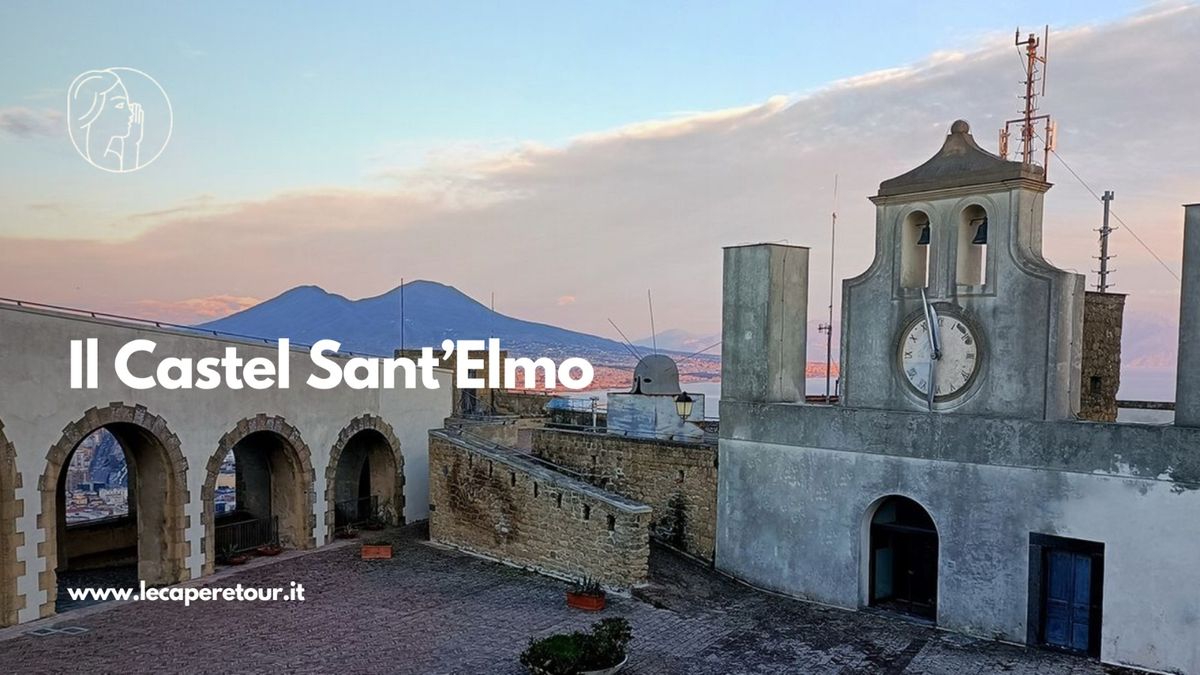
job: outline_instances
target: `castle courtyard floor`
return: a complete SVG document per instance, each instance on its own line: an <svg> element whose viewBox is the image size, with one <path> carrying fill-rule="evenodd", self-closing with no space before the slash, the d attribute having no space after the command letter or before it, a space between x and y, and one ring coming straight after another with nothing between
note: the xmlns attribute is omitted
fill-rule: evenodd
<svg viewBox="0 0 1200 675"><path fill-rule="evenodd" d="M288 587L293 580L306 587L305 602L205 602L187 607L173 602L133 602L96 607L0 631L0 673L104 672L155 673L416 673L523 674L516 658L531 637L584 627L601 617L624 616L631 622L635 636L625 674L642 675L665 673L943 673L1073 674L1115 672L1092 661L967 638L887 617L832 609L768 595L745 587L672 554L656 550L652 562L653 585L629 599L610 597L608 609L593 615L565 608L561 582L424 544L424 531L418 525L395 532L396 556L390 561L359 561L356 546L343 545L223 571L202 581L210 586Z"/></svg>

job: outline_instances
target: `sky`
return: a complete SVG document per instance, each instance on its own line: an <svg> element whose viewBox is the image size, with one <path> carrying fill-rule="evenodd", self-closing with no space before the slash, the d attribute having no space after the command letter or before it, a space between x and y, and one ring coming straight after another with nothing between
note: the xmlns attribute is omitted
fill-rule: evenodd
<svg viewBox="0 0 1200 675"><path fill-rule="evenodd" d="M0 295L185 322L210 319L307 283L353 298L376 295L406 279L425 278L451 284L511 315L614 337L610 317L632 337L649 334L648 313L637 299L653 289L657 326L705 335L720 332L720 246L755 241L785 241L814 247L810 310L816 320L828 301L829 216L838 175L839 243L834 271L839 280L865 270L872 255L874 214L868 199L882 181L921 163L936 151L954 118L968 118L980 144L994 150L998 126L1017 112L1022 70L1012 42L1013 29L1051 26L1049 83L1043 107L1060 121L1060 156L1096 190L1115 190L1114 208L1129 226L1114 234L1116 290L1127 293L1143 366L1169 365L1179 282L1128 234L1135 231L1177 274L1183 203L1200 200L1200 138L1194 117L1200 106L1200 7L1192 3L1072 2L671 3L287 3L4 3L0 17ZM153 76L170 96L175 118L171 142L158 160L133 174L110 174L86 164L71 145L64 121L67 87L84 70L133 66ZM1051 162L1046 224L1046 256L1061 267L1089 273L1100 207L1063 166Z"/></svg>

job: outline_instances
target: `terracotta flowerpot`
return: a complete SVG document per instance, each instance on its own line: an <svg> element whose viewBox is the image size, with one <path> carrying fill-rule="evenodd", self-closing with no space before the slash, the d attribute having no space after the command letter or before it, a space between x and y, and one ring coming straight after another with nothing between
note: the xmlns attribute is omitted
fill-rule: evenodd
<svg viewBox="0 0 1200 675"><path fill-rule="evenodd" d="M567 591L566 597L568 607L589 611L599 611L604 609L606 605L606 599L604 594L592 594Z"/></svg>
<svg viewBox="0 0 1200 675"><path fill-rule="evenodd" d="M255 554L262 556L277 556L283 551L282 547L275 545L265 545L255 548Z"/></svg>
<svg viewBox="0 0 1200 675"><path fill-rule="evenodd" d="M226 560L227 564L232 565L241 565L246 564L249 560L249 555L239 554L230 557Z"/></svg>
<svg viewBox="0 0 1200 675"><path fill-rule="evenodd" d="M364 560L369 560L392 559L393 547L390 545L378 545L364 544L361 549L361 558Z"/></svg>

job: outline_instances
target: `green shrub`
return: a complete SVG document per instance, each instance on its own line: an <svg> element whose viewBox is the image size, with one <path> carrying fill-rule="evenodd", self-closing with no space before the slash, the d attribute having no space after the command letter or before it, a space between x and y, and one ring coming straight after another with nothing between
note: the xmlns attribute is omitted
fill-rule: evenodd
<svg viewBox="0 0 1200 675"><path fill-rule="evenodd" d="M621 662L626 657L626 648L632 635L629 623L623 618L610 618L592 624L590 633L577 631L567 634L559 634L538 640L531 639L528 648L521 654L520 662L528 668L535 669L548 675L576 675L581 672L611 667Z"/></svg>

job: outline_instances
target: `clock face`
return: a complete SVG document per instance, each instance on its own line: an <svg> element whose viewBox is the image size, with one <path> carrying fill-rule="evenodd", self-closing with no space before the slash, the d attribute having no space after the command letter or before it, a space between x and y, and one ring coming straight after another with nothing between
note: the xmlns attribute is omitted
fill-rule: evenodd
<svg viewBox="0 0 1200 675"><path fill-rule="evenodd" d="M912 322L901 333L899 348L899 366L908 385L923 397L928 395L930 385L934 390L935 401L947 401L962 395L973 381L979 369L980 347L976 334L966 320L948 310L938 310L939 314L936 323L940 344L941 356L933 364L931 384L931 347L927 323L923 316Z"/></svg>

